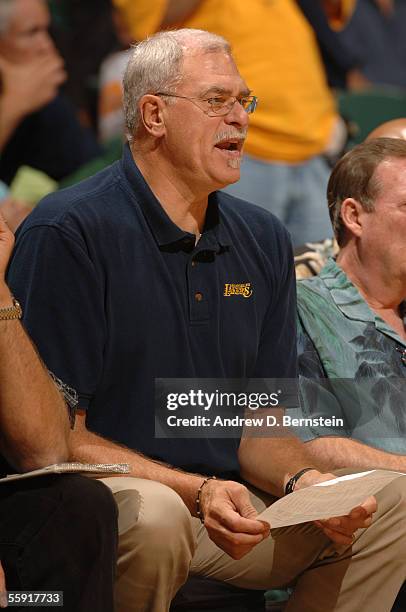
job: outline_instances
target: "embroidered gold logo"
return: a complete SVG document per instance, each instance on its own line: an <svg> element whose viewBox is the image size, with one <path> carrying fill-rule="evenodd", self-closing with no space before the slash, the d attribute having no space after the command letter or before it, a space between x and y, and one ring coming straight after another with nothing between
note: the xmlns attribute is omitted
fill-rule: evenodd
<svg viewBox="0 0 406 612"><path fill-rule="evenodd" d="M240 295L244 297L244 298L248 298L252 296L253 291L251 287L251 283L234 284L230 283L226 283L224 287L224 296L228 297L234 295Z"/></svg>

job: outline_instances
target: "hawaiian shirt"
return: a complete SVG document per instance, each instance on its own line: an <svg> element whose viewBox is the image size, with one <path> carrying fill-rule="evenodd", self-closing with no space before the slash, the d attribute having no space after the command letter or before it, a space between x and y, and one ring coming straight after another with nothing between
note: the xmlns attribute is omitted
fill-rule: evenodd
<svg viewBox="0 0 406 612"><path fill-rule="evenodd" d="M297 282L298 342L301 403L300 416L310 418L309 425L296 431L305 442L320 436L346 436L390 452L406 454L406 342L383 320L372 310L333 258L329 260L318 276ZM330 420L330 425L319 426L318 421L321 416ZM406 316L405 301L401 306Z"/></svg>

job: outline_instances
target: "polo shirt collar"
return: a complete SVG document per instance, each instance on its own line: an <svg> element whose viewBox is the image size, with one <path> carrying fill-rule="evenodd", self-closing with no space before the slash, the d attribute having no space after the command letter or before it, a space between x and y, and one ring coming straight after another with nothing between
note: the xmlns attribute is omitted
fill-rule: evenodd
<svg viewBox="0 0 406 612"><path fill-rule="evenodd" d="M194 244L195 239L194 235L181 229L171 220L143 177L133 158L129 145L125 144L121 164L125 176L137 198L138 203L157 243L161 247L169 246L182 241L190 241ZM213 192L208 199L208 205L203 233L198 245L210 250L219 251L222 247L229 246L231 241L227 231L221 219L221 212L219 208L219 201L218 192Z"/></svg>
<svg viewBox="0 0 406 612"><path fill-rule="evenodd" d="M348 319L374 323L376 329L406 346L406 342L380 317L372 310L342 269L333 258L329 258L326 264L319 274L319 277L329 290L331 296L337 307ZM406 326L406 301L401 304L402 315Z"/></svg>

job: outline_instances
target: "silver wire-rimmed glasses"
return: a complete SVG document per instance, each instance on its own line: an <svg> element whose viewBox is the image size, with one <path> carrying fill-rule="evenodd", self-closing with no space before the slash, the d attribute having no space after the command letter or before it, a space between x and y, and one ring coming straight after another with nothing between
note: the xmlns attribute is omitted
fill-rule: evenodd
<svg viewBox="0 0 406 612"><path fill-rule="evenodd" d="M207 98L189 97L166 92L156 92L154 95L165 97L170 97L184 99L190 101L207 115L212 117L215 116L226 116L232 109L237 101L248 114L252 114L255 110L259 101L256 96L243 96L239 97L229 96L215 96Z"/></svg>

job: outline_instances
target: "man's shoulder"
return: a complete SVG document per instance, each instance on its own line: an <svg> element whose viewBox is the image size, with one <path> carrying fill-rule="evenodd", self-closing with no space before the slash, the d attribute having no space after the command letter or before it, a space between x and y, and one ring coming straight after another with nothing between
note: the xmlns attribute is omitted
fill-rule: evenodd
<svg viewBox="0 0 406 612"><path fill-rule="evenodd" d="M332 268L332 264L328 262L319 275L296 281L297 313L300 331L305 331L313 338L330 332L334 334L340 330L343 320L346 318L341 306L345 303L347 297L339 285L330 282L332 277L328 270Z"/></svg>
<svg viewBox="0 0 406 612"><path fill-rule="evenodd" d="M332 299L332 292L336 293L341 290L347 291L349 283L348 279L336 262L332 254L327 254L323 253L321 258L316 250L315 255L318 255L319 259L327 258L324 263L319 272L313 276L297 279L297 300L304 301L314 299L315 296L322 296L329 300ZM295 262L300 264L301 260L300 256L295 258Z"/></svg>
<svg viewBox="0 0 406 612"><path fill-rule="evenodd" d="M301 279L297 280L297 295L299 301L299 296L304 299L312 294L327 295L329 294L329 290L323 282L322 278L318 275L316 275L309 278Z"/></svg>
<svg viewBox="0 0 406 612"><path fill-rule="evenodd" d="M62 227L68 218L74 216L79 220L95 214L106 216L113 214L110 206L113 196L116 203L121 179L118 167L118 161L93 176L75 185L50 194L41 201L21 226L18 234L24 233L29 229L38 226L48 226Z"/></svg>
<svg viewBox="0 0 406 612"><path fill-rule="evenodd" d="M321 313L330 312L333 307L336 312L335 304L329 289L325 284L320 276L313 277L299 280L296 283L297 309L299 320L306 321L309 319L316 321Z"/></svg>

